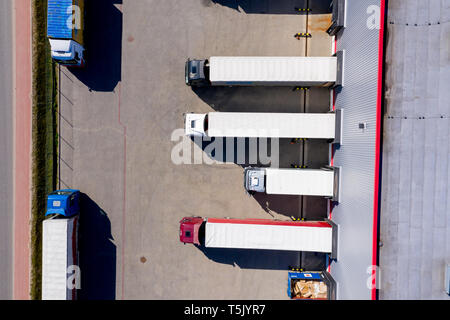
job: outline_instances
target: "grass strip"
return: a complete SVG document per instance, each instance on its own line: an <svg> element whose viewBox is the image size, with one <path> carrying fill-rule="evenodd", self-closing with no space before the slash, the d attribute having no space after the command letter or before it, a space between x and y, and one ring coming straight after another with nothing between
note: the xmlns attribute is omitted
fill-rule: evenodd
<svg viewBox="0 0 450 320"><path fill-rule="evenodd" d="M49 44L46 35L47 0L32 0L32 7L32 133L32 169L31 232L31 248L30 299L35 300L41 299L42 257L42 223L46 206L46 195L55 189L57 173L57 130L56 126L57 102L57 89L56 66L51 58Z"/></svg>

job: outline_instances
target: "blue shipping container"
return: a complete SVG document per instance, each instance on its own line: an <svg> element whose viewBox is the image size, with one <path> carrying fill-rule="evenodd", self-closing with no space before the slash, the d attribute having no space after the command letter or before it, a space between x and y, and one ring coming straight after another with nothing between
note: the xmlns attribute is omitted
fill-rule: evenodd
<svg viewBox="0 0 450 320"><path fill-rule="evenodd" d="M47 25L47 35L49 38L62 39L72 39L72 8L73 0L48 0Z"/></svg>

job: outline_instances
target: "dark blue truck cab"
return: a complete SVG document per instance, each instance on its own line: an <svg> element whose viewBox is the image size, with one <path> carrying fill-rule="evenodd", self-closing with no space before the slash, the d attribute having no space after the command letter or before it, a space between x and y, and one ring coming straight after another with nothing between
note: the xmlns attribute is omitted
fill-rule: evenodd
<svg viewBox="0 0 450 320"><path fill-rule="evenodd" d="M185 79L186 85L195 87L206 86L210 85L209 79L209 67L208 60L195 60L187 59L185 66Z"/></svg>

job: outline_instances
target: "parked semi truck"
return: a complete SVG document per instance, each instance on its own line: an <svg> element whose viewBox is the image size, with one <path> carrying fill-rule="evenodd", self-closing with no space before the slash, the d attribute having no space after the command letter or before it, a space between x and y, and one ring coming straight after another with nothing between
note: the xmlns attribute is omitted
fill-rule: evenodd
<svg viewBox="0 0 450 320"><path fill-rule="evenodd" d="M323 221L286 221L259 219L225 219L194 217L185 217L180 222L180 241L184 243L190 243L209 248L261 249L270 250L301 251L329 253L334 260L336 256L337 234L337 226L329 220Z"/></svg>
<svg viewBox="0 0 450 320"><path fill-rule="evenodd" d="M85 7L84 0L48 0L47 21L47 36L50 42L51 54L53 60L64 66L75 66L82 67L85 63L84 33Z"/></svg>
<svg viewBox="0 0 450 320"><path fill-rule="evenodd" d="M273 57L227 56L217 56L206 59L188 59L185 65L185 81L187 85L192 86L301 86L309 87L310 86L326 86L341 85L342 79L341 75L343 55L340 53L335 56L329 57Z"/></svg>
<svg viewBox="0 0 450 320"><path fill-rule="evenodd" d="M43 223L42 248L42 300L75 300L77 297L76 285L77 277L78 253L78 229L80 206L79 202L80 196L79 190L64 189L56 191L48 195L47 200L47 209Z"/></svg>
<svg viewBox="0 0 450 320"><path fill-rule="evenodd" d="M265 192L266 194L293 195L321 196L326 197L338 202L339 200L339 181L340 167L327 167L320 169L295 169L273 168L260 168L248 167L244 169L244 186L247 192L251 194L258 192Z"/></svg>
<svg viewBox="0 0 450 320"><path fill-rule="evenodd" d="M299 138L326 139L337 143L341 143L341 127L343 111L341 109L328 113L264 113L222 112L211 112L206 114L188 113L184 115L185 129L185 134L189 136L228 137L263 138Z"/></svg>

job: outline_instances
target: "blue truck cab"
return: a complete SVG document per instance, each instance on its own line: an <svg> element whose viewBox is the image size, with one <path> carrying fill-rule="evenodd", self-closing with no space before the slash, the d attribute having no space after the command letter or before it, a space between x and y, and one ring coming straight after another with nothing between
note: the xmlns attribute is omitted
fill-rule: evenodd
<svg viewBox="0 0 450 320"><path fill-rule="evenodd" d="M47 210L45 214L46 217L52 215L59 215L65 217L71 217L78 214L80 210L80 191L71 189L64 189L55 191L49 194L47 198Z"/></svg>

